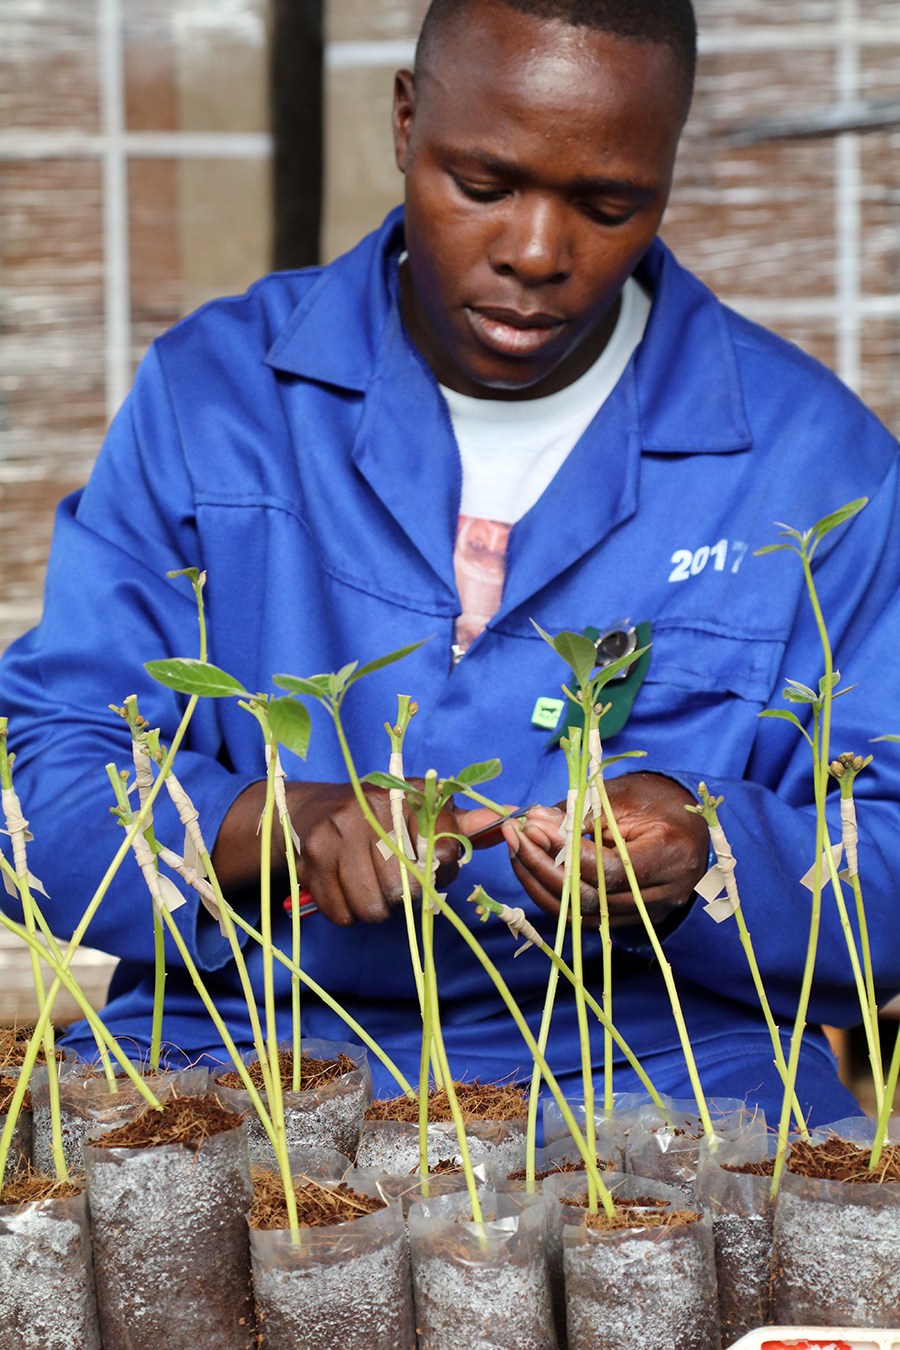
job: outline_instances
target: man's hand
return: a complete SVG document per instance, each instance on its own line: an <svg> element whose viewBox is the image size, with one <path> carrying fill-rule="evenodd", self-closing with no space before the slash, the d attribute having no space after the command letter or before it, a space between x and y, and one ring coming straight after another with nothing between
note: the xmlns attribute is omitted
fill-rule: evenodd
<svg viewBox="0 0 900 1350"><path fill-rule="evenodd" d="M373 924L383 921L402 900L400 868L396 857L383 858L378 850L378 839L359 807L350 784L290 783L286 787L289 812L301 844L297 875L323 914L334 923L345 927L359 920ZM259 881L259 844L257 829L265 800L265 782L250 786L234 803L220 829L212 857L220 881L226 894ZM437 881L442 890L456 877L461 847L453 838L439 840L434 850L439 863ZM382 827L389 833L393 827L388 791L364 785L367 801ZM287 876L282 826L276 819L273 829L273 877L281 881ZM437 833L462 833L455 811L447 806L437 819ZM418 834L416 818L405 804L404 814L414 849ZM469 812L464 816L483 817L482 825L495 818L491 812ZM413 898L419 898L419 888L410 877ZM423 780L410 779L410 784L421 789Z"/></svg>
<svg viewBox="0 0 900 1350"><path fill-rule="evenodd" d="M656 925L689 900L695 886L706 871L709 845L708 830L702 818L683 809L696 799L676 782L658 774L634 773L611 779L607 784L610 803L629 852L650 917ZM554 917L558 914L563 882L563 867L555 867L555 858L565 841L562 830L565 814L563 805L551 808L538 807L529 812L526 823L510 822L501 828L510 849L513 870L528 895L542 910ZM626 876L606 824L601 840L611 927L620 927L640 922ZM597 859L593 839L581 839L581 897L587 926L598 927Z"/></svg>

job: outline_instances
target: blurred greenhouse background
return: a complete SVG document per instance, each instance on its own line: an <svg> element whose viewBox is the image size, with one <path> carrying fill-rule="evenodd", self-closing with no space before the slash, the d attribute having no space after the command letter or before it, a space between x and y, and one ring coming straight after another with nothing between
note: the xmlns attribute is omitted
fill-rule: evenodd
<svg viewBox="0 0 900 1350"><path fill-rule="evenodd" d="M87 478L108 421L127 391L136 365L153 337L211 297L240 291L273 266L297 266L330 259L354 244L403 195L390 144L389 110L394 68L411 63L424 0L2 0L0 21L0 648L37 622L54 506ZM900 0L699 0L701 55L698 89L663 235L685 263L739 311L773 328L834 368L895 432L900 430ZM0 949L0 1018L18 1001L14 958ZM102 1000L110 962L87 953L95 995Z"/></svg>

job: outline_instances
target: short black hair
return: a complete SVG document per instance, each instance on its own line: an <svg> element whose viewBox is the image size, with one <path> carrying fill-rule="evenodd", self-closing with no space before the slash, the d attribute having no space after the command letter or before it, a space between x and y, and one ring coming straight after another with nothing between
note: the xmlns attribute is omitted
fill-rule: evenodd
<svg viewBox="0 0 900 1350"><path fill-rule="evenodd" d="M697 26L692 0L494 0L519 13L549 20L556 20L574 27L583 27L639 42L666 44L671 48L686 78L689 93L693 90L697 55ZM417 66L423 61L444 26L479 0L431 0L420 34L416 57Z"/></svg>

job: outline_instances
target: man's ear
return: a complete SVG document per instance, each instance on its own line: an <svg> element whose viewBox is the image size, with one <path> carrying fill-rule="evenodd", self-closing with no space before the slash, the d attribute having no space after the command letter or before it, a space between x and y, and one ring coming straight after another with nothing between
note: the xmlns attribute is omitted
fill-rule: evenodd
<svg viewBox="0 0 900 1350"><path fill-rule="evenodd" d="M395 75L392 123L396 162L400 171L405 174L406 170L408 147L416 105L415 75L411 70L401 69Z"/></svg>

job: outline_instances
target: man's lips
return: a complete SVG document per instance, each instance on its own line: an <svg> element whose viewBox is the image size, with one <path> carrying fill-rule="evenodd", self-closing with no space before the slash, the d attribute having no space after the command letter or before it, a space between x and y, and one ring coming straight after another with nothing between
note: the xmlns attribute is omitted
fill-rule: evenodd
<svg viewBox="0 0 900 1350"><path fill-rule="evenodd" d="M541 312L527 313L505 308L482 306L477 308L469 306L466 311L471 326L482 343L499 354L510 356L527 357L535 354L557 338L567 321L556 316Z"/></svg>

